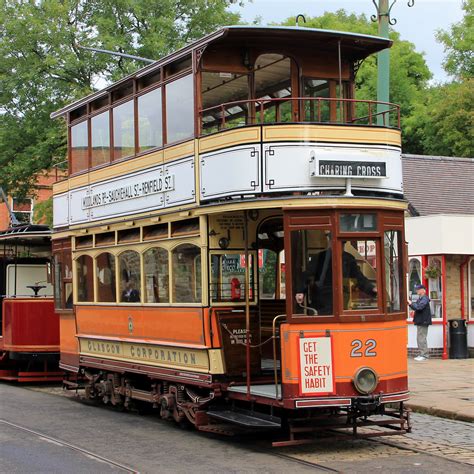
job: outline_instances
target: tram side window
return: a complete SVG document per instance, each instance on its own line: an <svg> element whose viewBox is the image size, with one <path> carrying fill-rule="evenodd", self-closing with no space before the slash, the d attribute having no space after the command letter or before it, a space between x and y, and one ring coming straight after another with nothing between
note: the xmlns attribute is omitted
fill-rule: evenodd
<svg viewBox="0 0 474 474"><path fill-rule="evenodd" d="M245 295L246 287L246 263L245 254L235 253L233 254L213 254L211 257L211 284L210 288L211 298L213 302L244 302L246 297ZM249 267L249 297L250 301L254 301L255 297L254 278L254 255L250 253L249 258L250 262Z"/></svg>
<svg viewBox="0 0 474 474"><path fill-rule="evenodd" d="M376 241L372 240L351 240L342 242L342 268L343 290L343 310L359 310L378 309L377 286L377 248Z"/></svg>
<svg viewBox="0 0 474 474"><path fill-rule="evenodd" d="M77 298L78 302L94 302L93 279L93 258L87 255L81 255L76 261L77 290Z"/></svg>
<svg viewBox="0 0 474 474"><path fill-rule="evenodd" d="M142 152L157 147L161 147L163 143L162 138L162 97L161 88L158 88L138 97L138 130L139 134L138 139L140 152Z"/></svg>
<svg viewBox="0 0 474 474"><path fill-rule="evenodd" d="M140 302L141 284L141 274L140 253L130 250L120 254L118 259L120 280L120 302L136 303Z"/></svg>
<svg viewBox="0 0 474 474"><path fill-rule="evenodd" d="M166 121L167 143L171 143L191 138L194 134L194 99L193 76L189 74L166 85Z"/></svg>
<svg viewBox="0 0 474 474"><path fill-rule="evenodd" d="M96 257L97 291L97 302L116 302L116 287L115 258L112 254L105 252Z"/></svg>
<svg viewBox="0 0 474 474"><path fill-rule="evenodd" d="M130 100L118 106L113 109L113 130L114 152L113 160L116 160L130 156L135 153L135 128L134 105L134 101Z"/></svg>
<svg viewBox="0 0 474 474"><path fill-rule="evenodd" d="M88 169L88 124L86 120L71 127L70 132L71 167L70 172L72 174Z"/></svg>
<svg viewBox="0 0 474 474"><path fill-rule="evenodd" d="M291 238L292 266L292 283L294 298L293 314L312 316L327 316L333 314L333 276L332 242L330 230L299 230L292 232Z"/></svg>
<svg viewBox="0 0 474 474"><path fill-rule="evenodd" d="M165 249L157 248L153 248L146 251L143 256L144 260L145 284L145 301L148 303L169 303L169 260L168 253Z"/></svg>
<svg viewBox="0 0 474 474"><path fill-rule="evenodd" d="M385 281L387 301L387 312L396 312L401 311L402 289L403 280L401 255L401 233L398 231L391 230L384 233L384 247L385 269Z"/></svg>
<svg viewBox="0 0 474 474"><path fill-rule="evenodd" d="M55 307L58 309L72 309L73 305L72 286L72 276L71 255L70 251L63 251L61 252L55 253L53 262L54 278L54 285Z"/></svg>
<svg viewBox="0 0 474 474"><path fill-rule="evenodd" d="M200 303L202 298L201 271L201 251L199 247L191 244L182 244L172 251L172 263L173 267L172 280L173 302L182 303Z"/></svg>
<svg viewBox="0 0 474 474"><path fill-rule="evenodd" d="M91 167L95 167L110 162L110 141L109 118L109 111L106 111L91 118L91 145L92 149L91 160Z"/></svg>

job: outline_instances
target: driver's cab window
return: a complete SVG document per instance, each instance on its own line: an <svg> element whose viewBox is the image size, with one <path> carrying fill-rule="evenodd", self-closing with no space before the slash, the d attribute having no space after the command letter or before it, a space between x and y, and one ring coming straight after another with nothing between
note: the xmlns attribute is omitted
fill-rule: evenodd
<svg viewBox="0 0 474 474"><path fill-rule="evenodd" d="M333 255L331 243L331 234L329 230L317 229L319 230L299 230L291 232L291 250L293 271L292 276L292 285L294 294L293 309L293 314L297 315L318 316L327 316L333 314Z"/></svg>

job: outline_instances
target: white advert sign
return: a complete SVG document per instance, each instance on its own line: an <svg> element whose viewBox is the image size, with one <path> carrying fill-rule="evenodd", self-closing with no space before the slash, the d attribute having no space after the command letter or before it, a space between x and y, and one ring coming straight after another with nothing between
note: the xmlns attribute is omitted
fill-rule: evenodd
<svg viewBox="0 0 474 474"><path fill-rule="evenodd" d="M300 395L329 395L335 393L331 337L322 337L314 337L300 338L299 342L300 356Z"/></svg>
<svg viewBox="0 0 474 474"><path fill-rule="evenodd" d="M95 221L96 220L128 215L165 208L173 206L194 203L196 199L195 188L194 157L190 157L107 180L71 190L68 194L54 196L54 227Z"/></svg>

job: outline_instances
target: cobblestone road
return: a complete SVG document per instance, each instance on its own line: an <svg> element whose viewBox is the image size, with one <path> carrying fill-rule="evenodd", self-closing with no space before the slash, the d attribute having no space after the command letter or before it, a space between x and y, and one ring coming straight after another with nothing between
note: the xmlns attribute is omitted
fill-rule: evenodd
<svg viewBox="0 0 474 474"><path fill-rule="evenodd" d="M183 431L172 424L166 423L152 416L144 417L128 413L120 413L106 408L90 406L64 399L73 395L53 387L10 387L5 392L15 393L18 404L22 400L30 402L28 410L40 403L45 412L29 418L16 404L14 410L4 412L5 417L24 425L34 421L39 430L44 430L43 418L51 420L48 410L53 409L56 422L47 424L50 434L66 440L70 438L76 443L84 443L86 448L118 460L125 460L142 472L150 472L150 466L161 466L161 472L186 472L201 473L222 472L221 467L226 464L226 472L288 472L292 459L294 466L291 471L304 473L308 470L366 474L375 471L387 473L472 473L474 464L474 424L413 413L413 432L409 434L368 440L334 441L296 447L270 449L270 439L254 438L232 439L206 435L192 431ZM175 454L163 458L157 453L157 446L164 443L168 451L172 445L177 449L179 470L169 468ZM74 431L61 423L61 412L75 419ZM33 395L30 391L43 392L37 401ZM88 433L87 437L76 437L80 433ZM72 467L65 472L79 472ZM195 455L201 461L196 463ZM91 422L95 429L91 432Z"/></svg>

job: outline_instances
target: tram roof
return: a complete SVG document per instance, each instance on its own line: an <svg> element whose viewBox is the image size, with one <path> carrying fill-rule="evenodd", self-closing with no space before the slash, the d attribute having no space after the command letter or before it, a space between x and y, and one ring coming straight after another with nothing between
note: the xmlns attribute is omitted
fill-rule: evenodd
<svg viewBox="0 0 474 474"><path fill-rule="evenodd" d="M51 235L51 230L48 226L44 225L22 225L9 228L0 232L0 241L15 240L31 240L49 238Z"/></svg>
<svg viewBox="0 0 474 474"><path fill-rule="evenodd" d="M368 56L391 46L391 40L376 36L340 31L291 26L257 26L238 25L224 27L200 39L193 42L145 67L144 67L99 91L95 92L60 109L50 115L53 119L61 116L77 108L94 99L101 97L119 85L133 79L142 77L147 74L188 54L196 49L206 47L211 44L215 44L235 40L245 41L260 40L264 37L270 39L308 41L315 43L322 43L326 46L337 48L337 44L340 40L343 55L355 61L364 59Z"/></svg>

